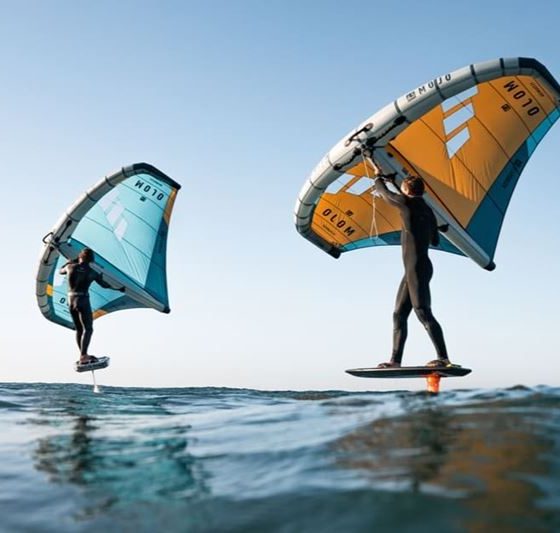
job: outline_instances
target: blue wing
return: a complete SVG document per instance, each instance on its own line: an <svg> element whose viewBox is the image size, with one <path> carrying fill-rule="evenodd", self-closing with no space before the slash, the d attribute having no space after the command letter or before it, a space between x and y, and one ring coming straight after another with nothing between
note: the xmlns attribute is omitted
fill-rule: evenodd
<svg viewBox="0 0 560 533"><path fill-rule="evenodd" d="M66 300L67 288L65 277L59 274L59 270L68 258L74 259L85 246L95 251L95 267L115 289L125 286L125 294L111 289L105 289L94 283L89 291L94 318L119 310L142 307L151 307L164 312L169 312L169 302L166 269L166 253L169 222L175 198L180 185L150 165L138 164L128 168L99 182L78 201L55 228L44 252L37 280L37 294L40 307L47 318L68 327L73 327Z"/></svg>

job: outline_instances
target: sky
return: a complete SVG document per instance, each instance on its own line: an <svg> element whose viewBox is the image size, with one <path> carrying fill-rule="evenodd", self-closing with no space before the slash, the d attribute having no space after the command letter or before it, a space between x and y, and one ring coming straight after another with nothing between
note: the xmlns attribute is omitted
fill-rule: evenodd
<svg viewBox="0 0 560 533"><path fill-rule="evenodd" d="M1 210L3 307L0 313L0 382L92 382L89 373L76 374L72 367L77 355L73 332L44 319L35 299L35 279L43 238L70 204L103 176L132 163L149 162L182 184L172 217L168 243L168 275L171 315L149 310L130 310L97 319L90 353L112 356L110 369L96 373L99 383L116 386L181 387L225 386L261 389L334 389L355 390L424 389L423 380L379 381L356 378L343 373L348 368L373 366L390 357L394 298L403 271L399 247L369 248L333 259L296 233L292 216L297 195L314 166L345 134L383 106L430 79L475 62L502 57L535 57L560 80L560 58L557 39L560 4L554 1L370 2L360 5L327 0L131 1L0 1L0 152L3 205ZM474 370L469 377L444 380L443 389L560 385L558 278L560 264L557 193L560 126L556 125L542 141L525 169L509 207L495 256L496 270L488 273L466 258L433 252L432 310L443 327L451 359ZM419 365L435 357L434 350L421 324L411 315L404 364Z"/></svg>

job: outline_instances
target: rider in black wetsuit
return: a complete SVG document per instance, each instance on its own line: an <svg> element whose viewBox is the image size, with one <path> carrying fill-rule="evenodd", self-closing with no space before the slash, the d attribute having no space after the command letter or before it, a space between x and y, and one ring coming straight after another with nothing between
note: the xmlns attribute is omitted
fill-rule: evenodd
<svg viewBox="0 0 560 533"><path fill-rule="evenodd" d="M380 368L400 367L407 334L407 321L412 308L426 329L436 349L438 359L429 362L426 366L451 366L448 356L441 326L432 314L429 283L433 273L433 267L428 255L429 246L440 244L436 218L432 210L423 199L424 183L421 177L410 177L405 179L401 187L402 194L394 193L388 190L378 168L375 167L376 178L375 182L376 190L385 201L398 208L402 223L401 241L405 273L398 290L393 318L394 328L392 356L390 362L379 364Z"/></svg>
<svg viewBox="0 0 560 533"><path fill-rule="evenodd" d="M69 310L76 328L76 338L78 346L80 350L80 364L84 364L96 362L97 358L91 356L87 353L93 331L93 320L92 311L89 298L89 287L94 281L104 288L112 288L109 284L104 281L101 275L91 268L90 264L94 259L94 255L92 249L85 248L79 253L77 261L69 261L60 269L60 273L68 276L68 284L69 288L68 297Z"/></svg>

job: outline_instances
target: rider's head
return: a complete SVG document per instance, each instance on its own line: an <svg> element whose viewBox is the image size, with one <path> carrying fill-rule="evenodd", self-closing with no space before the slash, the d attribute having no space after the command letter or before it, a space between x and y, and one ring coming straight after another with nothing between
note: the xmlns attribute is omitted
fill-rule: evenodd
<svg viewBox="0 0 560 533"><path fill-rule="evenodd" d="M401 191L406 195L412 197L420 197L424 194L425 188L424 180L418 176L409 176L402 181L401 187Z"/></svg>
<svg viewBox="0 0 560 533"><path fill-rule="evenodd" d="M78 258L79 263L84 263L88 264L94 261L94 251L89 248L85 248L79 253Z"/></svg>

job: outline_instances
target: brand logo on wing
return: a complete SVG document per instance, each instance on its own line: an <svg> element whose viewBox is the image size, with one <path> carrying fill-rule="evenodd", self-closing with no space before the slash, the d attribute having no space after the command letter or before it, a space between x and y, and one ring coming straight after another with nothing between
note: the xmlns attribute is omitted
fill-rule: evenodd
<svg viewBox="0 0 560 533"><path fill-rule="evenodd" d="M449 160L467 143L470 138L470 133L468 125L468 121L475 115L472 99L474 95L479 91L474 87L458 95L443 102L442 107L444 118L443 123L446 140L446 146Z"/></svg>

